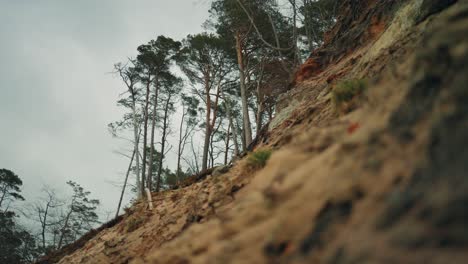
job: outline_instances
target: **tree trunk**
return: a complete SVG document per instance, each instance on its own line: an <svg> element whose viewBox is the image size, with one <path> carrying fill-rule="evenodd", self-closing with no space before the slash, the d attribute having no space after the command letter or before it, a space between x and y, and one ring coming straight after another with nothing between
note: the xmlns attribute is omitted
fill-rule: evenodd
<svg viewBox="0 0 468 264"><path fill-rule="evenodd" d="M143 144L142 173L140 190L142 195L145 193L145 184L146 180L145 176L146 170L146 162L147 164L146 157L147 153L146 149L147 143L147 138L148 118L149 112L148 110L149 106L150 86L151 83L150 76L148 76L148 80L146 90L145 106L144 117L144 133Z"/></svg>
<svg viewBox="0 0 468 264"><path fill-rule="evenodd" d="M263 104L261 101L258 107L256 115L257 117L257 122L256 127L257 125L256 135L258 136L262 127L263 111Z"/></svg>
<svg viewBox="0 0 468 264"><path fill-rule="evenodd" d="M215 127L218 115L217 116L218 109L218 105L220 96L221 88L221 80L223 79L219 79L217 86L217 90L215 98L215 100L213 108L213 116L211 122L210 140L209 145L210 143L210 151L211 163L210 167L214 167L214 153L213 140L214 136L217 132L222 122L222 120L219 124L216 129L214 129Z"/></svg>
<svg viewBox="0 0 468 264"><path fill-rule="evenodd" d="M7 193L7 186L5 182L2 192L2 197L0 199L0 209L1 207L1 206Z"/></svg>
<svg viewBox="0 0 468 264"><path fill-rule="evenodd" d="M220 118L216 128L214 123L212 123L212 128L210 140L210 161L211 167L214 167L215 165L215 161L217 157L213 156L215 155L214 151L215 149L213 144L214 142L214 137L218 132L223 122L222 118L221 120ZM216 115L214 119L213 117L213 121L216 121ZM219 157L219 152L218 155Z"/></svg>
<svg viewBox="0 0 468 264"><path fill-rule="evenodd" d="M225 154L224 161L224 165L227 165L228 161L229 144L230 138L230 134L231 122L229 122L226 136Z"/></svg>
<svg viewBox="0 0 468 264"><path fill-rule="evenodd" d="M57 249L60 249L62 246L64 236L65 232L65 228L67 228L68 224L68 222L73 211L73 209L72 211L74 201L73 200L71 204L71 208L70 210L67 214L65 221L65 222L62 228L61 233L58 244Z"/></svg>
<svg viewBox="0 0 468 264"><path fill-rule="evenodd" d="M211 132L211 134L209 140L209 168L215 167L214 166L214 160L215 162L214 153L214 148L213 144L215 132L214 129Z"/></svg>
<svg viewBox="0 0 468 264"><path fill-rule="evenodd" d="M240 134L241 138L241 141L243 149L242 152L245 153L246 149L247 149L245 145L245 134L243 133ZM236 118L235 121L238 128L242 127L241 126L241 124L239 124L239 119Z"/></svg>
<svg viewBox="0 0 468 264"><path fill-rule="evenodd" d="M43 220L41 227L42 229L41 231L42 245L44 251L46 247L45 244L45 235L47 223L47 218L48 212L50 205L50 200L49 200L46 205L46 207L44 211L44 215ZM44 253L46 253L45 251Z"/></svg>
<svg viewBox="0 0 468 264"><path fill-rule="evenodd" d="M191 141L191 146L192 152L194 163L194 165L193 163L195 169L194 173L196 174L200 172L199 164L198 161L197 157L199 156L197 152L195 152L195 149L193 143L193 136L192 134Z"/></svg>
<svg viewBox="0 0 468 264"><path fill-rule="evenodd" d="M243 151L247 150L247 146L251 144L252 140L252 134L249 113L248 106L247 93L247 89L245 81L245 72L243 60L242 42L241 38L240 33L237 32L235 37L236 41L236 49L238 62L240 81L241 99L242 103L243 121L243 131L245 143L243 145Z"/></svg>
<svg viewBox="0 0 468 264"><path fill-rule="evenodd" d="M123 198L127 183L130 171L131 171L131 169L136 152L134 151L128 167L124 183L124 185L123 185L120 197L117 210L116 213L115 218L117 218L120 210L121 205Z"/></svg>
<svg viewBox="0 0 468 264"><path fill-rule="evenodd" d="M305 30L308 43L309 52L312 52L314 48L313 43L313 39L312 34L310 30L309 25L310 20L308 11L309 5L309 4L308 0L304 0L303 4L304 12L304 28Z"/></svg>
<svg viewBox="0 0 468 264"><path fill-rule="evenodd" d="M137 196L141 198L143 194L141 193L141 189L139 188L140 184L140 165L139 144L139 133L140 133L139 129L140 125L137 119L136 104L136 100L133 89L132 91L131 89L132 97L132 105L134 133L134 152L136 156L136 180L137 192Z"/></svg>
<svg viewBox="0 0 468 264"><path fill-rule="evenodd" d="M294 57L294 66L297 66L301 64L300 51L299 53L298 42L297 23L297 11L296 0L289 0L293 10L293 37Z"/></svg>
<svg viewBox="0 0 468 264"><path fill-rule="evenodd" d="M157 76L155 79L154 104L153 107L152 124L151 135L150 146L151 144L150 150L150 154L148 170L147 179L147 187L151 192L152 188L152 179L153 169L154 149L154 136L156 124L156 120L157 112L156 114L157 108L157 104L159 89Z"/></svg>
<svg viewBox="0 0 468 264"><path fill-rule="evenodd" d="M239 150L237 134L237 128L234 123L232 119L232 115L230 103L229 99L225 97L224 91L221 91L223 98L225 98L226 112L228 118L229 124L232 129L234 144L234 156L238 156L239 154Z"/></svg>
<svg viewBox="0 0 468 264"><path fill-rule="evenodd" d="M262 64L261 69L259 77L257 81L256 93L257 95L257 104L256 123L256 136L258 136L262 127L262 122L264 107L263 108L264 96L261 90L261 85L263 80L264 66L264 61L262 58L261 66Z"/></svg>
<svg viewBox="0 0 468 264"><path fill-rule="evenodd" d="M183 127L184 119L186 114L184 106L183 105L181 121L179 129L179 134L178 151L177 158L176 177L176 184L179 184L180 174L180 167L182 152L182 145L186 142L183 142Z"/></svg>
<svg viewBox="0 0 468 264"><path fill-rule="evenodd" d="M234 123L231 115L229 122L231 126L233 135L234 147L234 156L236 156L236 158L239 154L239 149L237 133L237 127Z"/></svg>
<svg viewBox="0 0 468 264"><path fill-rule="evenodd" d="M156 192L160 192L161 177L163 165L163 162L165 154L165 148L167 129L168 128L167 121L171 96L171 94L168 94L168 97L165 104L164 116L163 120L163 124L162 139L161 144L160 161L159 159L157 178Z"/></svg>
<svg viewBox="0 0 468 264"><path fill-rule="evenodd" d="M208 73L206 74L205 75L205 91L206 109L205 130L205 135L203 149L202 167L202 171L206 170L207 168L208 158L208 154L210 141L211 131L212 129L210 120L211 114L211 107L210 86L210 78Z"/></svg>

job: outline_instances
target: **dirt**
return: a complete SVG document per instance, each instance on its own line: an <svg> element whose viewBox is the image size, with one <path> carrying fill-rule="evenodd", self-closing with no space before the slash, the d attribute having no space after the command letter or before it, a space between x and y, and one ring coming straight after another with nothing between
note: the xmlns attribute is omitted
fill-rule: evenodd
<svg viewBox="0 0 468 264"><path fill-rule="evenodd" d="M331 51L333 47L340 47L331 55L327 55L320 69L298 81L281 101L286 114L279 114L255 148L273 150L273 155L262 170L253 170L243 158L236 162L223 174L204 174L178 189L153 194L154 209L150 211L144 201L137 202L118 223L99 232L82 247L62 258L60 263L323 263L338 264L371 263L468 263L468 181L465 176L468 169L468 75L468 4L461 1L369 1L348 1L361 10L360 17L355 17L349 32L358 32L350 39L339 35L344 26L339 24L332 30L322 51ZM358 108L346 114L337 113L330 99L334 86L343 79L368 79L368 86ZM361 40L345 49L347 43Z"/></svg>

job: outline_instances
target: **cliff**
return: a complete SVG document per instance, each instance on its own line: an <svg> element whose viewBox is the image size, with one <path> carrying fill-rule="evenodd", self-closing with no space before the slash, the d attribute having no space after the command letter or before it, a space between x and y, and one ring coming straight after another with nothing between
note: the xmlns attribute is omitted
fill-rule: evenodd
<svg viewBox="0 0 468 264"><path fill-rule="evenodd" d="M347 0L344 4L337 25L327 34L324 46L314 52L297 73L290 90L281 97L278 114L256 141L254 151L269 149L274 152L264 168L259 169L251 167L247 158L237 161L228 169L211 171L174 190L153 194L154 210L148 210L145 202L141 201L129 209L122 218L96 232L64 252L43 259L42 263L196 263L442 263L467 263L468 256L468 115L468 4L464 1L430 0L389 1L368 0L364 1ZM340 91L359 86L359 90L346 100L340 97Z"/></svg>

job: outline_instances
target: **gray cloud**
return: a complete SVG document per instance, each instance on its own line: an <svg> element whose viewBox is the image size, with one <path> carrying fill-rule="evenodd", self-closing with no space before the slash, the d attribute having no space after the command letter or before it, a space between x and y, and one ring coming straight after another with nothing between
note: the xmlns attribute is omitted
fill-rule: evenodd
<svg viewBox="0 0 468 264"><path fill-rule="evenodd" d="M208 16L209 1L203 0L144 0L132 1L128 0L32 1L20 0L14 1L0 0L0 162L0 166L13 170L23 179L27 198L32 199L37 196L42 184L48 184L62 189L66 180L76 180L103 202L104 210L114 210L118 189L111 185L109 181L120 181L127 165L127 159L111 153L115 149L125 147L123 143L111 138L106 127L108 123L119 119L123 113L115 105L118 96L124 89L121 83L109 73L113 64L135 54L136 47L161 34L180 39L190 33L201 32L201 25Z"/></svg>

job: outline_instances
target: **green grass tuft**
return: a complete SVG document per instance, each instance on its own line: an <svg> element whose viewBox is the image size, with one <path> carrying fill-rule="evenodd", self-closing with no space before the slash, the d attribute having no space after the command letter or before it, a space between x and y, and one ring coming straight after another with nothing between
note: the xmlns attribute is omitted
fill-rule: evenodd
<svg viewBox="0 0 468 264"><path fill-rule="evenodd" d="M143 225L145 221L146 220L142 218L138 218L134 216L130 218L126 221L126 228L127 232L131 232L137 229L142 225Z"/></svg>
<svg viewBox="0 0 468 264"><path fill-rule="evenodd" d="M354 79L350 80L346 80L337 84L332 91L332 101L335 107L338 112L347 112L353 110L357 105L357 99L363 94L367 87L367 83L366 80L360 79Z"/></svg>
<svg viewBox="0 0 468 264"><path fill-rule="evenodd" d="M252 153L248 156L247 161L248 165L253 168L258 169L262 168L264 167L271 156L272 152L271 150L259 150L257 151Z"/></svg>

